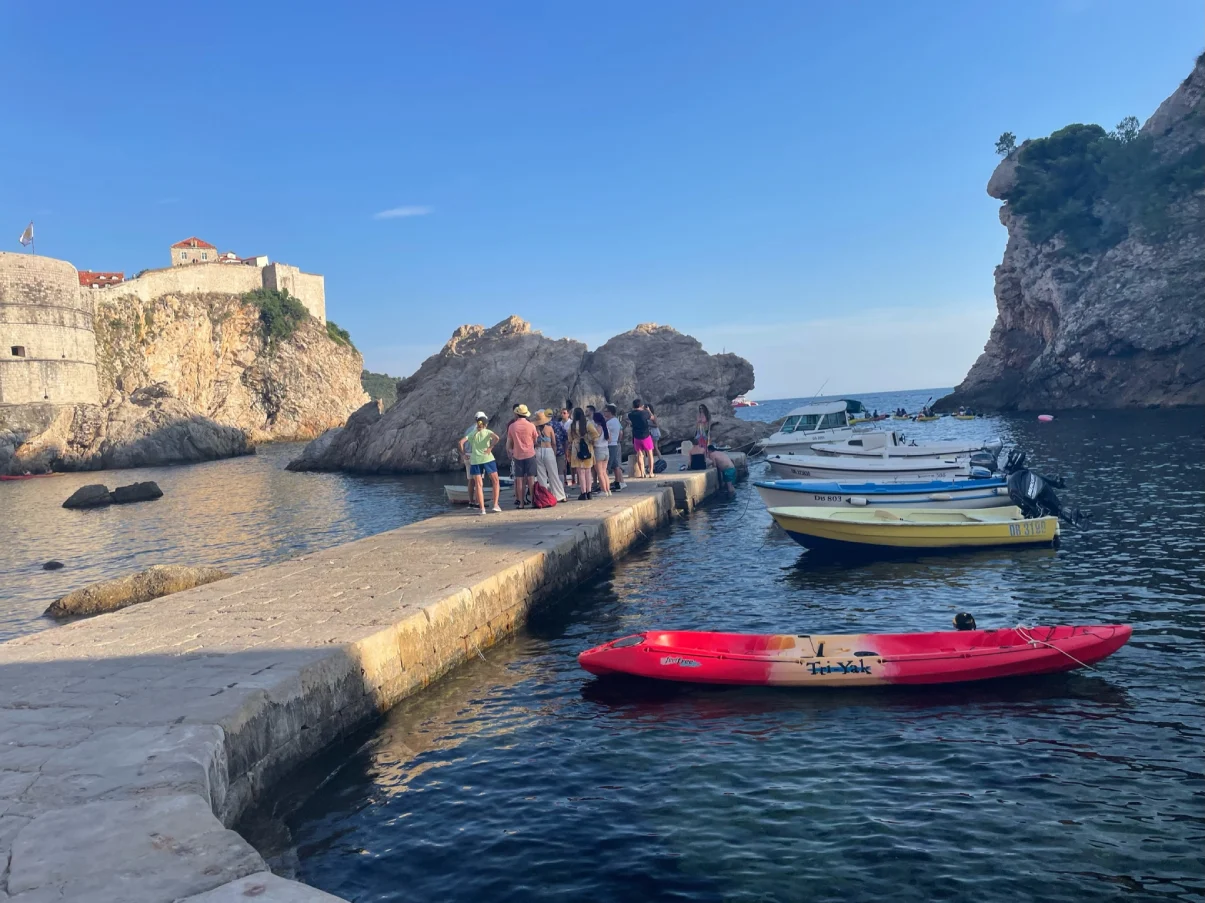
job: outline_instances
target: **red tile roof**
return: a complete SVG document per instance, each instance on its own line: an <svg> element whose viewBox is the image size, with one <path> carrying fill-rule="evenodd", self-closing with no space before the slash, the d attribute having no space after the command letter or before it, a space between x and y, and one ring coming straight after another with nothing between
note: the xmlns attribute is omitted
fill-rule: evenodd
<svg viewBox="0 0 1205 903"><path fill-rule="evenodd" d="M124 273L120 272L103 272L82 270L78 271L79 283L82 286L90 286L94 284L119 283L124 281Z"/></svg>
<svg viewBox="0 0 1205 903"><path fill-rule="evenodd" d="M190 248L205 249L211 249L216 250L216 246L195 237L191 237L182 241L171 245L172 249L186 249Z"/></svg>

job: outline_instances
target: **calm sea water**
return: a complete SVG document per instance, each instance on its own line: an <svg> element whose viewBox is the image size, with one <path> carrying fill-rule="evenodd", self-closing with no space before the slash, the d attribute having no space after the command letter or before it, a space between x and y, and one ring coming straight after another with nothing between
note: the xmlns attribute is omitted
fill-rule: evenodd
<svg viewBox="0 0 1205 903"><path fill-rule="evenodd" d="M185 466L69 474L0 484L0 641L55 625L40 615L52 601L70 590L157 564L216 565L238 572L315 549L330 547L446 511L442 487L447 477L350 477L338 474L295 474L283 469L301 451L302 444L261 445L258 455ZM62 509L61 503L83 484L102 482L111 488L142 480L156 480L166 495L154 502L83 511ZM44 571L41 564L53 559L64 563L63 570Z"/></svg>
<svg viewBox="0 0 1205 903"><path fill-rule="evenodd" d="M750 485L681 522L571 596L541 610L519 635L395 709L382 723L289 780L249 821L256 839L309 882L353 900L965 900L1205 900L1205 782L1204 769L1205 411L1061 414L1048 426L1028 417L888 424L917 438L998 437L1029 449L1038 467L1068 477L1064 499L1096 513L1084 528L1067 532L1060 551L994 552L855 565L816 563L772 526ZM284 472L298 446L266 446L258 456L185 467L74 475L0 485L0 639L49 626L39 613L55 596L86 583L155 563L217 563L236 571L391 528L445 510L440 477L362 477ZM971 610L981 625L1094 621L1134 623L1135 639L1097 671L1033 681L924 691L793 692L603 684L576 668L576 652L607 639L650 627L816 632L920 630L944 627L958 610ZM61 501L86 482L124 483L155 478L167 493L159 502L87 512L64 511ZM870 408L913 410L943 390L860 396ZM806 399L763 403L739 416L772 420ZM40 570L50 557L67 564L61 572Z"/></svg>
<svg viewBox="0 0 1205 903"><path fill-rule="evenodd" d="M774 528L750 485L681 522L580 590L541 610L519 634L392 711L376 729L311 764L249 820L256 836L306 881L354 901L434 900L961 901L1205 900L1204 699L1205 411L1062 414L1050 425L1025 417L905 425L914 437L997 436L1030 449L1035 465L1068 478L1064 498L1096 514L1083 528L1067 530L1061 550L995 551L854 565L816 562ZM652 627L804 632L908 631L945 628L960 609L973 612L981 626L1081 622L1134 623L1134 641L1093 672L960 688L840 692L725 689L599 682L576 667L577 652L610 638ZM863 398L873 408L918 407L929 393ZM789 400L742 412L772 420L795 404ZM268 813L279 818L274 835L263 826Z"/></svg>

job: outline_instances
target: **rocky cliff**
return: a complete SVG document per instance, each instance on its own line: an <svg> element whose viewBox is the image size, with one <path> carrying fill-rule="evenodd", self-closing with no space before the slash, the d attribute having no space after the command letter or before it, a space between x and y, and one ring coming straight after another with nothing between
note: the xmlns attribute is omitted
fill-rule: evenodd
<svg viewBox="0 0 1205 903"><path fill-rule="evenodd" d="M102 404L3 406L0 410L0 474L127 467L200 461L251 453L257 441L312 438L343 421L368 399L360 385L361 357L350 345L331 337L319 320L306 316L290 336L270 341L264 335L259 310L236 295L169 295L146 302L109 288L95 315L98 379Z"/></svg>
<svg viewBox="0 0 1205 903"><path fill-rule="evenodd" d="M1008 231L1007 248L994 276L998 315L984 351L955 392L938 403L946 409L961 405L998 409L1020 409L1205 404L1205 60L1203 55L1190 75L1135 135L1122 127L1110 134L1096 126L1070 126L1045 139L1026 143L1002 162L989 180L988 194L1004 202L999 217Z"/></svg>
<svg viewBox="0 0 1205 903"><path fill-rule="evenodd" d="M168 295L146 303L134 297L119 297L105 304L97 311L98 381L102 397L155 384L166 386L171 395L212 421L244 430L252 441L309 439L341 423L368 399L360 383L362 358L352 346L331 338L325 326L313 317L303 318L291 336L270 343L264 338L258 309L235 295Z"/></svg>
<svg viewBox="0 0 1205 903"><path fill-rule="evenodd" d="M533 409L562 407L570 398L575 405L615 403L623 410L637 397L655 405L666 445L693 435L698 404L707 404L715 419L714 437L721 443L741 445L768 433L767 425L736 420L731 413L730 400L753 389L753 367L735 354L709 355L697 340L664 326L646 324L612 339L592 353L580 341L548 339L514 316L492 327L460 326L440 352L427 359L414 375L398 382L398 401L384 412L377 401L362 407L342 429L332 431L313 442L290 468L297 470L345 470L363 472L432 472L459 468L454 448L478 409L489 413L491 426L499 433L509 421L512 406L521 402Z"/></svg>

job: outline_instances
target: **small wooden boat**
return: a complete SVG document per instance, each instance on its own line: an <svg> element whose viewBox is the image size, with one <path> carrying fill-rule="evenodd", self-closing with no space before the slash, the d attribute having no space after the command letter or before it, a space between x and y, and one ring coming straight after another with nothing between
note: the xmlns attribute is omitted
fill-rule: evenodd
<svg viewBox="0 0 1205 903"><path fill-rule="evenodd" d="M450 484L444 486L445 495L449 503L456 505L466 505L470 504L469 486ZM500 499L499 504L512 502L513 498L513 480L506 477L500 477ZM485 498L487 506L492 506L494 502L492 488L488 479L484 483Z"/></svg>
<svg viewBox="0 0 1205 903"><path fill-rule="evenodd" d="M821 480L844 482L874 482L878 483L921 482L967 478L977 475L990 476L989 470L976 471L966 458L898 458L772 454L766 460L771 470L776 476L787 479Z"/></svg>
<svg viewBox="0 0 1205 903"><path fill-rule="evenodd" d="M692 683L763 686L836 687L943 684L1057 673L1095 664L1123 647L1133 632L1129 625L1091 625L1087 626L1051 626L893 634L813 635L770 635L683 631L650 631L617 639L578 654L579 665L598 676L623 675Z"/></svg>
<svg viewBox="0 0 1205 903"><path fill-rule="evenodd" d="M915 483L850 483L798 480L758 480L754 485L767 508L792 507L883 507L972 509L1002 507L1013 504L1009 497L1006 482L1003 478L944 480Z"/></svg>
<svg viewBox="0 0 1205 903"><path fill-rule="evenodd" d="M795 541L809 549L849 552L872 552L912 550L949 550L1003 546L1058 545L1059 521L1053 516L1026 518L1016 506L985 509L947 509L866 507L796 507L770 508L770 515Z"/></svg>

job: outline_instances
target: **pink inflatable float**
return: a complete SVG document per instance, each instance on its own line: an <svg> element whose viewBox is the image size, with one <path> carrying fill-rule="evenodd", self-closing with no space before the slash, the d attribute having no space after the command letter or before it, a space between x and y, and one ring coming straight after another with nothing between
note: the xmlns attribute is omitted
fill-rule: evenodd
<svg viewBox="0 0 1205 903"><path fill-rule="evenodd" d="M1053 415L1047 414L1042 414L1037 417L1039 422L1052 422L1054 418Z"/></svg>

